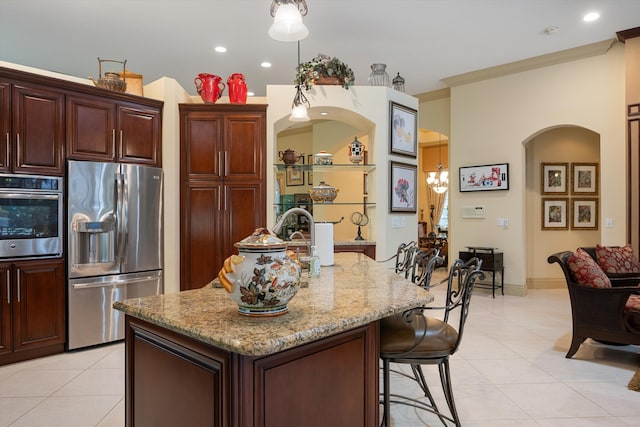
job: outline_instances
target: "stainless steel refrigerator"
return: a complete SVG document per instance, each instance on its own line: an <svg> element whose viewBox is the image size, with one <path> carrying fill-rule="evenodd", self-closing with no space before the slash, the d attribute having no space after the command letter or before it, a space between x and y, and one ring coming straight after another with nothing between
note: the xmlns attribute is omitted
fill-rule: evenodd
<svg viewBox="0 0 640 427"><path fill-rule="evenodd" d="M163 290L163 171L158 168L135 165L79 161L68 161L68 271L69 275L68 292L68 350L124 339L124 315L112 308L114 301L160 294Z"/></svg>

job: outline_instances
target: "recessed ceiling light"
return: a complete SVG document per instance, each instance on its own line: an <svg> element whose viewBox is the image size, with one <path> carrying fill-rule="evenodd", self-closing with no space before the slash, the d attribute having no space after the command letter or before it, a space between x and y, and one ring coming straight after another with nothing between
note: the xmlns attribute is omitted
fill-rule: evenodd
<svg viewBox="0 0 640 427"><path fill-rule="evenodd" d="M265 61L265 62L260 63L261 67L265 68L269 68L273 65L269 62Z"/></svg>
<svg viewBox="0 0 640 427"><path fill-rule="evenodd" d="M600 14L597 12L590 12L585 15L584 14L583 20L586 22L592 22L597 20L600 18Z"/></svg>
<svg viewBox="0 0 640 427"><path fill-rule="evenodd" d="M227 52L227 49L225 47L221 46L216 46L214 49L215 51L219 53L223 53Z"/></svg>

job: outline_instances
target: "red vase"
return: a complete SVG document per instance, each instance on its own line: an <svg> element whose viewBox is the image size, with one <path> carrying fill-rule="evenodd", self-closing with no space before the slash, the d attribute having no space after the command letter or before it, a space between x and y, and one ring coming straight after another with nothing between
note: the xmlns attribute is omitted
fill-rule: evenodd
<svg viewBox="0 0 640 427"><path fill-rule="evenodd" d="M196 85L196 89L205 103L215 103L220 98L225 87L225 84L221 81L221 77L212 74L200 73L194 80L194 84Z"/></svg>
<svg viewBox="0 0 640 427"><path fill-rule="evenodd" d="M243 74L239 73L235 73L230 75L227 81L228 92L229 96L230 103L235 104L246 104L247 100L247 87L245 79Z"/></svg>

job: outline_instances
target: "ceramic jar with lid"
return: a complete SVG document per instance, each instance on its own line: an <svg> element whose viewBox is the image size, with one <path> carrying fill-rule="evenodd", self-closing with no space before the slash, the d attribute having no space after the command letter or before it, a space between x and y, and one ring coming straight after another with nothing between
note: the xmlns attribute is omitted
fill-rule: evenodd
<svg viewBox="0 0 640 427"><path fill-rule="evenodd" d="M311 199L316 203L330 203L334 201L337 196L339 190L323 181L322 181L316 186L315 186L309 191Z"/></svg>
<svg viewBox="0 0 640 427"><path fill-rule="evenodd" d="M333 155L323 150L319 152L314 155L314 164L319 165L332 165L333 163Z"/></svg>
<svg viewBox="0 0 640 427"><path fill-rule="evenodd" d="M225 259L222 269L218 272L218 279L231 298L238 306L239 313L248 316L276 316L288 312L287 304L296 294L300 287L300 279L301 271L298 261L290 257L287 250L287 243L265 228L258 228L249 236L234 245L238 248L239 255L232 255Z"/></svg>

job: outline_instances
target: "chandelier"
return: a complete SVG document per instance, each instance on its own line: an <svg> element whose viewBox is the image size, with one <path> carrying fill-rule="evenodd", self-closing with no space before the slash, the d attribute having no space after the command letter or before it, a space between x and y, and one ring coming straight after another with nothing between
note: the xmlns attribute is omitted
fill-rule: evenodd
<svg viewBox="0 0 640 427"><path fill-rule="evenodd" d="M443 169L441 161L441 134L439 137L438 149L439 155L439 162L437 168L437 172L430 172L426 180L428 185L438 194L442 194L446 192L448 188L448 171Z"/></svg>
<svg viewBox="0 0 640 427"><path fill-rule="evenodd" d="M442 163L438 163L438 172L429 172L427 179L427 183L436 193L441 194L445 193L448 188L448 171L443 169Z"/></svg>
<svg viewBox="0 0 640 427"><path fill-rule="evenodd" d="M270 12L271 16L274 17L274 21L268 32L269 36L274 39L280 41L298 41L307 37L309 33L307 28L302 21L302 16L307 16L308 8L305 0L273 0L271 5Z"/></svg>

